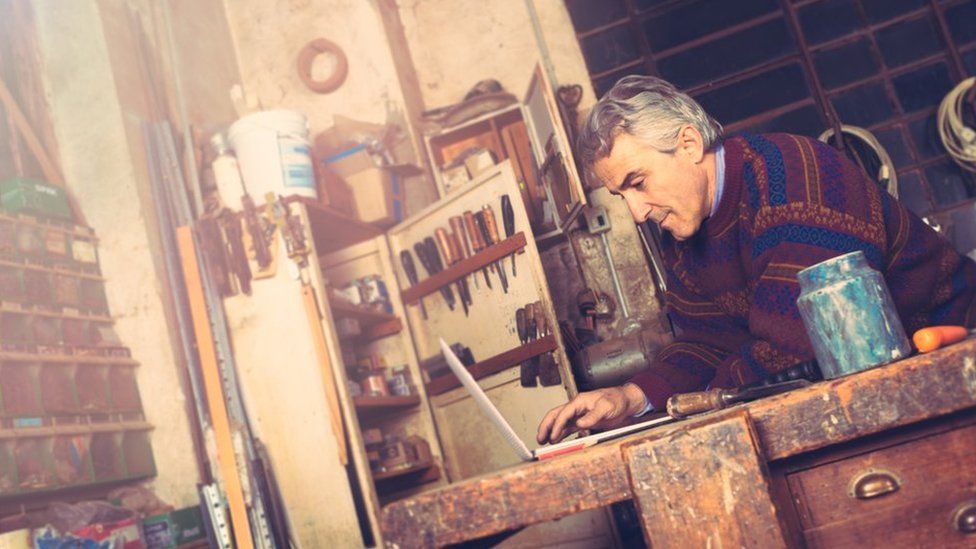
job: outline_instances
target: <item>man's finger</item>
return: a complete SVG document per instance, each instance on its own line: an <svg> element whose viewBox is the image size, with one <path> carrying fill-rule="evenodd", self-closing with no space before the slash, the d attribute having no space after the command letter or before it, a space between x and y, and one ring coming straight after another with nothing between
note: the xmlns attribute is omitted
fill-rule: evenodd
<svg viewBox="0 0 976 549"><path fill-rule="evenodd" d="M589 411L576 420L576 426L581 429L589 429L612 416L614 411L613 406L607 399L599 399Z"/></svg>
<svg viewBox="0 0 976 549"><path fill-rule="evenodd" d="M560 405L547 412L540 424L537 433L537 441L539 444L543 444L547 442L549 438L551 429L558 414L565 405Z"/></svg>
<svg viewBox="0 0 976 549"><path fill-rule="evenodd" d="M567 435L577 431L575 427L575 419L589 410L589 404L585 398L581 398L579 395L561 409L557 415L550 433L549 440L551 443L558 442ZM571 430L566 429L571 425Z"/></svg>

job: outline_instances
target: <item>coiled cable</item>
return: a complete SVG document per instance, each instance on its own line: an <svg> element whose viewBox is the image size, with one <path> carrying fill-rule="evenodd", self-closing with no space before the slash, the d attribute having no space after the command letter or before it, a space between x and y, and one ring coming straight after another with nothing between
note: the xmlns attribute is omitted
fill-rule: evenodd
<svg viewBox="0 0 976 549"><path fill-rule="evenodd" d="M976 173L976 129L966 126L963 117L963 106L967 93L971 91L976 95L976 77L970 77L965 79L948 92L940 104L938 111L938 132L944 147L955 162L965 170Z"/></svg>

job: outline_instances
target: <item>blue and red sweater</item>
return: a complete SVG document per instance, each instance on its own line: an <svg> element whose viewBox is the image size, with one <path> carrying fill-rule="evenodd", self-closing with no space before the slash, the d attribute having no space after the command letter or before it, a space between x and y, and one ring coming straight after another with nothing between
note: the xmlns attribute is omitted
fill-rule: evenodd
<svg viewBox="0 0 976 549"><path fill-rule="evenodd" d="M674 393L701 390L708 385L726 387L749 383L815 358L796 304L800 291L796 272L826 259L857 250L863 251L872 267L883 273L907 334L931 324L976 324L976 263L961 255L914 214L880 188L842 154L814 139L786 134L738 136L725 141L725 184L719 207L692 238L680 243L665 232L662 245L668 281L667 303L669 315L680 335L662 349L650 368L630 379L643 390L655 409L664 409L667 398Z"/></svg>

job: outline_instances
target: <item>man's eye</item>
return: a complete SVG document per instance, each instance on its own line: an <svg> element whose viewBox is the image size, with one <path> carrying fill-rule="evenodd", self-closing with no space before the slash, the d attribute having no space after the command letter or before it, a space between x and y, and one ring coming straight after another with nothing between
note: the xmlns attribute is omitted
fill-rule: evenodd
<svg viewBox="0 0 976 549"><path fill-rule="evenodd" d="M636 190L641 190L644 188L645 184L645 180L641 180L633 184L633 188L638 189Z"/></svg>

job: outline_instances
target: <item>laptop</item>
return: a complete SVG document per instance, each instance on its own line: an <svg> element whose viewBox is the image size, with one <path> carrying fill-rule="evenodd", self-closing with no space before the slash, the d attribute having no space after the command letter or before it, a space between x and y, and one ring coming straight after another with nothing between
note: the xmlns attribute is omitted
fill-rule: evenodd
<svg viewBox="0 0 976 549"><path fill-rule="evenodd" d="M583 437L568 440L531 450L527 446L518 436L467 369L443 339L440 339L440 347L448 365L482 411L499 431L522 461L543 460L578 451L604 441L673 421L675 419L667 416Z"/></svg>

